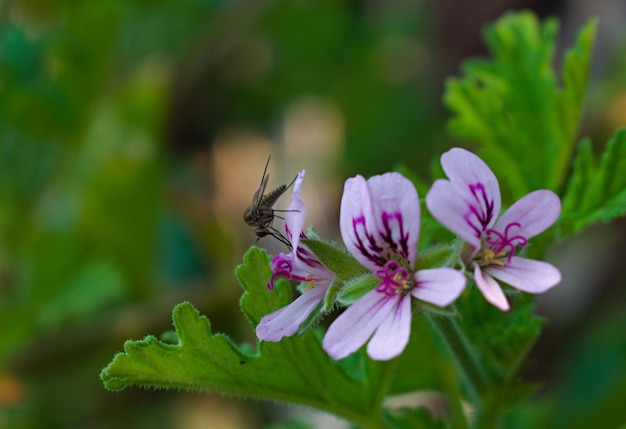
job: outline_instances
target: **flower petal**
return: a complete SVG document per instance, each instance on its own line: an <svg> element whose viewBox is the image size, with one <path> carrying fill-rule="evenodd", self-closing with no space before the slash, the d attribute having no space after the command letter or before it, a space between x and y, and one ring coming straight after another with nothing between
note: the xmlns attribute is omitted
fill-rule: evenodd
<svg viewBox="0 0 626 429"><path fill-rule="evenodd" d="M330 326L323 340L323 347L333 359L339 360L358 350L370 337L395 307L400 295L388 296L373 289L365 295L342 313Z"/></svg>
<svg viewBox="0 0 626 429"><path fill-rule="evenodd" d="M417 285L411 292L413 296L420 300L434 304L441 307L444 307L452 303L460 295L464 288L466 283L465 276L456 270L449 268L431 269L421 270L414 274Z"/></svg>
<svg viewBox="0 0 626 429"><path fill-rule="evenodd" d="M440 179L435 181L428 193L425 200L427 208L435 219L449 230L457 235L463 240L478 250L481 245L481 236L484 228L475 216L470 216L474 198L464 185Z"/></svg>
<svg viewBox="0 0 626 429"><path fill-rule="evenodd" d="M534 294L543 293L558 284L561 280L561 273L556 267L546 262L533 260L521 257L512 257L510 262L503 266L490 266L484 270L492 276L522 291Z"/></svg>
<svg viewBox="0 0 626 429"><path fill-rule="evenodd" d="M387 248L391 248L401 255L411 267L415 264L420 225L420 205L417 191L411 181L400 174L393 172L371 177L367 182L372 198L372 205L379 233Z"/></svg>
<svg viewBox="0 0 626 429"><path fill-rule="evenodd" d="M503 311L508 311L510 307L508 302L500 286L489 274L481 272L480 268L477 264L474 270L474 277L478 288L486 300L498 308Z"/></svg>
<svg viewBox="0 0 626 429"><path fill-rule="evenodd" d="M366 181L362 176L358 175L346 180L342 196L340 212L340 229L343 241L350 253L364 266L373 271L381 265L377 255L382 251L375 237L372 233L375 229L375 223L368 186Z"/></svg>
<svg viewBox="0 0 626 429"><path fill-rule="evenodd" d="M256 328L256 333L259 340L274 342L278 342L284 337L293 335L316 307L323 298L330 284L319 284L314 287L306 291L290 304L264 316Z"/></svg>
<svg viewBox="0 0 626 429"><path fill-rule="evenodd" d="M444 171L450 180L458 183L463 184L467 187L481 183L485 193L493 202L492 212L494 219L500 213L501 203L500 191L497 178L484 161L474 154L462 148L452 148L441 156L441 164Z"/></svg>
<svg viewBox="0 0 626 429"><path fill-rule="evenodd" d="M310 280L330 280L334 279L334 275L312 254L306 246L300 245L299 240L305 235L302 233L306 212L306 208L301 198L301 187L305 174L305 170L300 170L297 175L294 184L292 198L285 216L285 229L292 246L291 267L292 278L301 281ZM276 271L273 264L272 268L275 273Z"/></svg>
<svg viewBox="0 0 626 429"><path fill-rule="evenodd" d="M551 191L547 190L537 190L526 195L513 204L499 219L493 229L500 232L505 232L508 225L516 223L521 226L515 229L515 233L527 239L536 235L542 232L552 225L557 219L561 210L561 203L559 197Z"/></svg>
<svg viewBox="0 0 626 429"><path fill-rule="evenodd" d="M305 170L300 170L298 173L294 183L292 198L285 216L285 228L287 235L291 242L293 249L297 249L306 214L306 208L301 198L301 187L305 174Z"/></svg>
<svg viewBox="0 0 626 429"><path fill-rule="evenodd" d="M389 173L372 177L367 181L360 175L346 181L341 203L340 226L343 240L350 253L363 265L373 271L383 266L390 257L390 251L395 252L412 265L415 260L419 230L419 201L416 190L410 181L397 173Z"/></svg>
<svg viewBox="0 0 626 429"><path fill-rule="evenodd" d="M406 295L399 300L392 311L382 322L368 343L367 350L369 356L375 360L389 360L401 354L408 342L410 334L411 324L411 300L410 295Z"/></svg>
<svg viewBox="0 0 626 429"><path fill-rule="evenodd" d="M442 155L441 162L443 168L450 180L436 180L426 197L426 205L433 216L441 223L476 249L480 249L483 232L493 225L501 207L501 200L499 186L495 175L482 160L472 153L460 148L454 148Z"/></svg>

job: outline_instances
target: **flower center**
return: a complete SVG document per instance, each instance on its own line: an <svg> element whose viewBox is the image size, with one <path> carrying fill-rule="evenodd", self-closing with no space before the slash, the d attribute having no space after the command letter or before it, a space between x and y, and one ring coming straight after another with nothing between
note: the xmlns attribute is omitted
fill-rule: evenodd
<svg viewBox="0 0 626 429"><path fill-rule="evenodd" d="M313 276L309 275L305 277L293 273L294 267L290 255L278 254L280 255L275 256L271 263L272 273L270 280L267 284L267 288L270 290L274 289L276 278L280 277L284 277L289 280L306 281L313 281Z"/></svg>
<svg viewBox="0 0 626 429"><path fill-rule="evenodd" d="M486 231L485 243L491 247L491 253L495 254L494 257L501 257L507 255L507 261L509 263L514 254L516 246L524 247L528 244L528 240L524 237L520 235L516 235L512 230L522 228L519 222L512 222L506 226L503 233L492 229Z"/></svg>
<svg viewBox="0 0 626 429"><path fill-rule="evenodd" d="M392 260L387 262L384 267L376 271L376 275L383 281L377 286L376 290L389 296L392 296L398 294L405 295L411 291L416 285L411 273L397 262Z"/></svg>
<svg viewBox="0 0 626 429"><path fill-rule="evenodd" d="M505 252L501 252L497 254L490 248L484 248L476 257L477 263L482 267L492 265L504 266L506 264L501 260L497 258L503 258L506 254Z"/></svg>

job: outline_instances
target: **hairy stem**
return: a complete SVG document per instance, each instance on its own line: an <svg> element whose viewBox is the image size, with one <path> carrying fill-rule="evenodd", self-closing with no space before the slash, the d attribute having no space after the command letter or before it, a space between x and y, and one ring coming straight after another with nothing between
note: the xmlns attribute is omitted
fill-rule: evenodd
<svg viewBox="0 0 626 429"><path fill-rule="evenodd" d="M472 396L477 400L485 390L487 386L487 379L483 369L480 364L478 357L470 345L465 336L454 319L449 317L441 317L428 314L425 314L427 320L449 352L457 368L460 372L469 389Z"/></svg>

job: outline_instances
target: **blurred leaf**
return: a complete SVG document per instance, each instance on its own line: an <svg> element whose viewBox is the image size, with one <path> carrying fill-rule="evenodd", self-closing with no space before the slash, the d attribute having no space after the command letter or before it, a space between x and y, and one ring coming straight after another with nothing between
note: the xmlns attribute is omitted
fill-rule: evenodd
<svg viewBox="0 0 626 429"><path fill-rule="evenodd" d="M0 34L0 55L1 60L0 77L5 84L10 83L26 82L36 77L41 64L42 54L42 48L41 43L28 38L24 29L11 25L5 27Z"/></svg>
<svg viewBox="0 0 626 429"><path fill-rule="evenodd" d="M117 355L101 374L105 387L111 390L119 390L133 385L162 388L182 388L304 404L329 411L358 423L379 421L381 391L382 364L367 360L367 382L359 382L347 377L343 369L324 352L318 338L311 331L301 337L287 338L278 343L260 343L256 354L235 346L225 335L211 333L210 322L188 303L181 303L174 309L173 319L179 343L174 345L164 343L151 336L139 341L126 341L125 352ZM245 290L241 300L242 308L254 328L262 316L289 302L288 284L278 283L274 291L268 291L266 285L270 275L268 255L254 246L244 255L244 263L237 268L237 275Z"/></svg>
<svg viewBox="0 0 626 429"><path fill-rule="evenodd" d="M579 211L582 205L583 198L589 185L594 179L595 174L597 170L597 162L593 153L593 149L590 141L586 139L581 142L573 164L573 171L569 179L567 189L562 201L562 219L566 221L571 221L573 214Z"/></svg>
<svg viewBox="0 0 626 429"><path fill-rule="evenodd" d="M124 282L118 269L113 265L105 261L95 260L84 262L82 266L72 273L72 277L64 287L62 292L45 304L37 316L37 321L47 329L57 327L61 321L69 319L79 320L83 318L87 318L97 310L105 306L118 301L125 296L124 291Z"/></svg>
<svg viewBox="0 0 626 429"><path fill-rule="evenodd" d="M580 31L573 46L566 54L563 87L559 87L557 78L552 66L558 22L549 19L541 25L531 12L507 13L485 31L485 40L493 56L491 60L470 60L464 64L462 78L449 79L443 101L454 115L449 124L449 131L456 136L473 141L483 149L481 156L512 192L512 200L518 199L532 190L546 188L558 191L563 185L580 117L596 22L591 20Z"/></svg>
<svg viewBox="0 0 626 429"><path fill-rule="evenodd" d="M429 326L423 316L415 316L412 322L410 340L405 350L395 361L395 368L389 394L394 395L424 390L440 390L450 394L448 387L458 385L458 378L448 357L442 353Z"/></svg>
<svg viewBox="0 0 626 429"><path fill-rule="evenodd" d="M481 336L487 347L488 360L491 365L497 366L506 379L514 377L532 346L540 335L545 319L534 314L534 309L532 305L528 304L515 308L505 321L499 322L484 323L481 327Z"/></svg>
<svg viewBox="0 0 626 429"><path fill-rule="evenodd" d="M519 293L512 295L508 295L512 308L507 313L499 310L485 300L472 283L467 291L457 302L457 308L462 317L460 321L461 327L482 358L486 368L489 372L490 378L500 384L506 384L510 381L515 380L528 353L540 334L545 319L534 314L532 299ZM480 325L480 329L475 328Z"/></svg>
<svg viewBox="0 0 626 429"><path fill-rule="evenodd" d="M430 188L430 184L425 182L412 170L404 163L399 163L394 166L393 171L397 172L401 174L412 182L422 199L426 196Z"/></svg>
<svg viewBox="0 0 626 429"><path fill-rule="evenodd" d="M589 323L581 326L576 332L573 344L566 350L562 350L558 370L558 382L553 393L555 401L550 428L562 429L611 428L620 427L626 420L626 412L623 400L626 396L626 371L624 371L624 356L626 356L626 314L620 301L613 301L611 306L593 312L594 316Z"/></svg>
<svg viewBox="0 0 626 429"><path fill-rule="evenodd" d="M445 429L450 427L444 420L436 419L424 408L408 408L404 407L399 409L391 411L387 410L385 417L386 416L388 428L399 429Z"/></svg>
<svg viewBox="0 0 626 429"><path fill-rule="evenodd" d="M314 429L314 427L307 423L297 420L290 420L280 423L274 423L263 427L263 429Z"/></svg>
<svg viewBox="0 0 626 429"><path fill-rule="evenodd" d="M608 222L626 214L626 128L617 131L607 145L606 149L598 163L588 141L582 143L575 161L572 175L570 179L563 203L562 223L572 232L577 232L592 224L600 222Z"/></svg>

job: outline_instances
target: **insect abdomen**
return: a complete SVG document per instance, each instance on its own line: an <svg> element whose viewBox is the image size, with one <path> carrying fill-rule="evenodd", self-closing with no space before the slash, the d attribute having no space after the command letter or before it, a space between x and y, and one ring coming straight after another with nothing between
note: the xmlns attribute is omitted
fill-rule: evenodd
<svg viewBox="0 0 626 429"><path fill-rule="evenodd" d="M287 186L283 184L278 187L268 194L263 196L259 203L259 207L271 207L275 204L278 199L286 190Z"/></svg>

